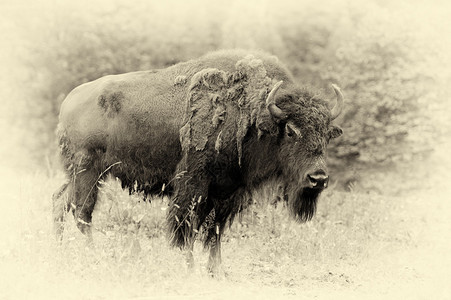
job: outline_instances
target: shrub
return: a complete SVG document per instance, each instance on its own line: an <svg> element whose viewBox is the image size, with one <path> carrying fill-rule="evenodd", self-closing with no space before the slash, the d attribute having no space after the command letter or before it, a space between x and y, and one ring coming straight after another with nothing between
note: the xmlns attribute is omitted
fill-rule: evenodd
<svg viewBox="0 0 451 300"><path fill-rule="evenodd" d="M432 142L425 137L435 129L427 121L429 116L423 107L432 107L442 92L434 88L435 69L425 69L425 65L430 65L438 48L423 40L417 29L422 25L421 21L414 21L415 14L403 13L407 7L370 2L365 6L335 4L321 7L314 1L293 2L285 1L269 5L251 1L244 4L216 5L200 0L184 4L175 1L177 10L153 2L137 1L133 6L116 4L108 9L86 11L78 7L69 13L67 7L58 7L36 28L46 34L37 36L44 39L29 43L30 58L28 62L30 75L33 79L26 114L27 125L39 134L32 147L37 158L54 151L54 135L60 103L71 89L80 84L108 74L164 67L197 56L214 49L235 47L258 48L275 53L292 71L299 83L322 92L326 97L334 98L329 83L337 83L342 87L347 103L345 111L337 121L345 129L345 134L331 144L330 159L338 168L353 162L376 163L398 161L429 150Z"/></svg>
<svg viewBox="0 0 451 300"><path fill-rule="evenodd" d="M339 139L333 141L330 148L331 163L339 168L352 162L375 163L411 160L412 155L427 153L431 150L435 136L431 120L431 105L438 104L437 94L441 88L436 84L437 70L430 66L436 66L437 62L434 58L440 51L438 44L429 34L418 34L418 28L425 28L424 21L411 10L404 11L408 7L384 6L371 1L366 6L356 5L322 7L313 3L309 6L291 10L283 15L280 30L286 49L286 60L290 62L290 67L300 82L321 90L326 90L326 95L332 99L330 83L337 83L343 90L346 100L345 111L336 122L343 127L345 134Z"/></svg>

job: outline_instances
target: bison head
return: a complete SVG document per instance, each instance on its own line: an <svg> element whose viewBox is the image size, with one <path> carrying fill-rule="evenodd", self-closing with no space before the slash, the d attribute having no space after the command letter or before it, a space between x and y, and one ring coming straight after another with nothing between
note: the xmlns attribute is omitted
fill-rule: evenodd
<svg viewBox="0 0 451 300"><path fill-rule="evenodd" d="M327 108L327 102L317 98L307 91L295 88L277 92L283 82L278 82L267 96L266 106L270 114L279 127L278 134L278 162L281 166L282 180L286 185L290 210L295 219L299 221L306 221L311 219L315 212L318 195L328 186L329 177L326 165L326 147L330 140L341 135L343 131L339 127L332 125L331 121L341 113L343 106L343 96L338 86L332 85L336 95L336 103L332 109Z"/></svg>

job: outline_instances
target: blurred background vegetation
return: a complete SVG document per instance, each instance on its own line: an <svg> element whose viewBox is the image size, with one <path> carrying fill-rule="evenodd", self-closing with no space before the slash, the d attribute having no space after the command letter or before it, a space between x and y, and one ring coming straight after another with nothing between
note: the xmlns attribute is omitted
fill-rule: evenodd
<svg viewBox="0 0 451 300"><path fill-rule="evenodd" d="M23 166L44 167L51 171L57 159L55 133L60 104L68 93L76 86L104 75L166 67L201 55L209 51L226 48L261 49L277 55L293 73L300 85L308 86L327 98L334 98L330 83L337 83L344 91L347 106L343 115L336 121L344 130L345 134L331 144L329 157L332 166L337 170L354 165L372 166L423 158L439 144L440 138L448 134L449 114L446 109L449 93L445 88L451 77L451 72L446 63L450 61L449 46L449 27L448 14L440 6L440 2L426 4L421 1L315 1L311 0L291 1L211 1L203 0L181 1L94 1L16 1L0 5L3 16L1 26L3 34L1 62L4 68L0 83L3 109L1 128L5 143L1 153L6 161L20 161ZM20 147L8 147L13 144Z"/></svg>

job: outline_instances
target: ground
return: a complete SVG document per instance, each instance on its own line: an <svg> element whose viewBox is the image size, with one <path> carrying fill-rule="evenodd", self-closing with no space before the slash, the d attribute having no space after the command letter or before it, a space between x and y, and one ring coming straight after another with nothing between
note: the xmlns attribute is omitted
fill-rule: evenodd
<svg viewBox="0 0 451 300"><path fill-rule="evenodd" d="M223 245L224 276L210 279L205 270L208 255L198 245L195 249L196 265L192 271L187 270L183 252L169 247L164 232L164 221L167 199L155 199L150 203L141 201L137 196L129 197L113 179L103 183L102 193L94 217L94 246L87 247L84 238L76 229L71 215L68 219L68 226L62 245L57 245L52 234L51 195L63 181L62 174L52 170L24 174L14 169L3 169L1 176L1 221L2 239L0 243L0 290L2 299L245 299L252 297L267 299L396 299L403 297L410 299L451 299L451 290L448 282L451 274L451 205L449 201L450 190L447 173L446 149L449 144L445 144L426 162L416 161L415 166L365 171L359 182L344 190L337 186L329 188L321 198L316 217L311 222L298 224L290 220L283 205L273 206L262 200L268 198L268 191L260 191L256 196L258 203L238 219L226 233Z"/></svg>

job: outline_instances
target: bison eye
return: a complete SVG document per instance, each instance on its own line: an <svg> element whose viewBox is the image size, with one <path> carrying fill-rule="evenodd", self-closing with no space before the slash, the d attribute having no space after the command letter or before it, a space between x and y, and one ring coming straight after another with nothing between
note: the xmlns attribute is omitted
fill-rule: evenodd
<svg viewBox="0 0 451 300"><path fill-rule="evenodd" d="M286 126L286 135L289 137L293 137L295 133L294 132L289 126Z"/></svg>
<svg viewBox="0 0 451 300"><path fill-rule="evenodd" d="M290 122L288 122L285 127L285 131L287 136L290 137L294 137L296 136L300 138L302 137L302 135L300 131L295 125Z"/></svg>

